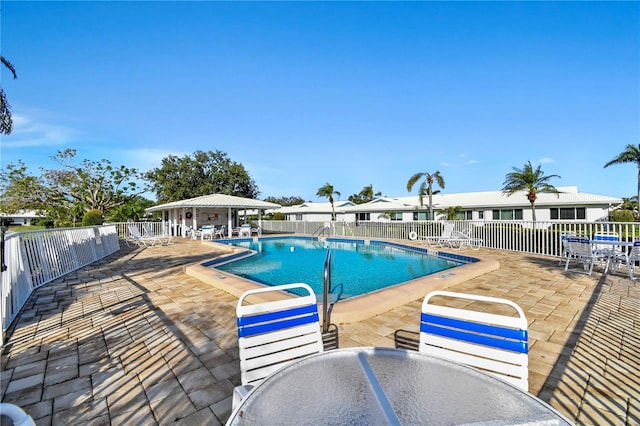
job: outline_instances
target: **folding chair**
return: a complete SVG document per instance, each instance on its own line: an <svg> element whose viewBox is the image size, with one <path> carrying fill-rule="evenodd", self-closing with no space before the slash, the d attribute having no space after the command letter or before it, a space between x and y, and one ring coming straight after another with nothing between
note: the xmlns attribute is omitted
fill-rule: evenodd
<svg viewBox="0 0 640 426"><path fill-rule="evenodd" d="M583 267L583 272L592 275L594 264L598 261L607 262L607 268L608 266L609 253L602 252L593 250L592 244L589 239L582 237L567 237L567 258L565 266L565 271L569 271L569 265L572 259L576 260L579 264L581 263ZM573 269L573 271L580 272L579 270Z"/></svg>
<svg viewBox="0 0 640 426"><path fill-rule="evenodd" d="M448 359L468 365L493 375L528 391L528 324L523 311L518 305L508 300L491 297L443 291L435 291L428 294L423 301L420 328L419 352ZM514 312L515 316L497 314L476 310L438 305L432 303L432 299L437 296L447 297L457 302L468 301L470 306L490 306Z"/></svg>
<svg viewBox="0 0 640 426"><path fill-rule="evenodd" d="M239 353L242 385L235 388L232 402L234 410L250 390L267 376L295 360L313 354L323 352L323 343L315 294L307 284L295 283L246 291L240 298L237 307L237 319L239 343ZM248 297L259 294L263 295L269 293L281 293L283 297L279 300L247 305L242 305ZM302 289L309 295L301 296L285 295L283 290Z"/></svg>

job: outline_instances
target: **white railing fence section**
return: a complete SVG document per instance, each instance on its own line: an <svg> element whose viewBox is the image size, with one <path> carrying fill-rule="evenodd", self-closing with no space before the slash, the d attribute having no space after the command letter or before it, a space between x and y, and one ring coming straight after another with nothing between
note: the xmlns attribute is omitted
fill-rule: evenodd
<svg viewBox="0 0 640 426"><path fill-rule="evenodd" d="M523 221L450 221L454 226L454 230L481 240L481 247L550 256L560 256L562 252L562 235L575 234L589 237L598 232L615 232L623 239L631 241L640 238L640 223L623 222L594 222L548 221L527 222ZM350 237L407 240L413 231L419 236L437 236L441 234L446 221L384 222L338 222L331 224L331 235ZM310 234L325 226L327 222L281 221L262 221L263 232Z"/></svg>
<svg viewBox="0 0 640 426"><path fill-rule="evenodd" d="M28 231L9 234L5 236L4 262L7 268L1 273L0 294L0 316L2 328L0 335L0 348L3 344L2 335L7 329L34 289L46 284L66 274L89 264L119 250L120 248L116 227L112 225L104 226Z"/></svg>

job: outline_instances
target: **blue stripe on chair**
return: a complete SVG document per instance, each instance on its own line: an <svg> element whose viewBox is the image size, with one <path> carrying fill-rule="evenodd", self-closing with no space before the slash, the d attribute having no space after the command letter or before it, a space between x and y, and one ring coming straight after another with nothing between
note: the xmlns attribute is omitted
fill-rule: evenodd
<svg viewBox="0 0 640 426"><path fill-rule="evenodd" d="M522 353L528 353L528 334L526 330L516 330L507 328L476 323L448 318L440 317L422 313L422 319L420 329L421 332L438 335L468 342L512 351Z"/></svg>
<svg viewBox="0 0 640 426"><path fill-rule="evenodd" d="M596 241L618 241L620 237L614 236L595 235L594 234L593 240Z"/></svg>
<svg viewBox="0 0 640 426"><path fill-rule="evenodd" d="M590 240L585 238L575 238L571 237L566 240L569 242L575 242L579 243L590 244Z"/></svg>
<svg viewBox="0 0 640 426"><path fill-rule="evenodd" d="M247 316L237 318L237 322L238 326L244 326L266 322L280 319L290 317L314 313L317 314L317 306L314 304L289 309Z"/></svg>
<svg viewBox="0 0 640 426"><path fill-rule="evenodd" d="M319 318L317 312L313 313L315 314L286 319L282 321L275 321L262 324L245 326L238 326L238 337L247 337L260 334L277 331L284 329L302 325L312 323L319 322Z"/></svg>

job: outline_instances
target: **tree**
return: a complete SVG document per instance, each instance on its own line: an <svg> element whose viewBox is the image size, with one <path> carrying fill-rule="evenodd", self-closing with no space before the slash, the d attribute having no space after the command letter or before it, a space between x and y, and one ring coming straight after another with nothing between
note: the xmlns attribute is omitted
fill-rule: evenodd
<svg viewBox="0 0 640 426"><path fill-rule="evenodd" d="M59 152L52 158L61 165L62 169L44 171L43 175L49 183L49 190L55 196L69 199L75 204L82 204L86 211L93 210L99 210L106 213L115 208L124 204L133 198L147 191L148 187L144 184L139 187L139 181L143 180L143 176L134 168L128 168L124 166L114 167L109 160L103 159L99 161L83 160L79 166L75 161L77 152L72 149L67 149Z"/></svg>
<svg viewBox="0 0 640 426"><path fill-rule="evenodd" d="M374 193L373 189L373 185L369 184L371 185L366 186L357 194L350 195L348 199L352 202L356 204L361 204L366 203L373 200L374 197L383 195L379 192Z"/></svg>
<svg viewBox="0 0 640 426"><path fill-rule="evenodd" d="M326 183L326 184L318 189L316 194L318 197L322 197L327 198L331 205L332 209L332 220L335 220L335 215L334 200L333 195L337 195L338 197L341 195L339 191L335 191L334 187L330 183Z"/></svg>
<svg viewBox="0 0 640 426"><path fill-rule="evenodd" d="M260 193L256 184L242 165L233 161L222 151L211 151L205 152L198 150L193 155L181 157L171 155L162 159L161 166L148 172L146 176L151 183L159 203L164 203L182 200L216 193L251 198L256 198Z"/></svg>
<svg viewBox="0 0 640 426"><path fill-rule="evenodd" d="M0 210L4 213L11 214L20 211L28 211L33 210L40 213L44 211L47 204L47 189L44 181L41 177L30 174L22 161L19 159L17 164L8 164L5 170L0 171Z"/></svg>
<svg viewBox="0 0 640 426"><path fill-rule="evenodd" d="M280 197L276 197L270 196L266 198L265 197L264 201L273 203L278 204L282 206L292 206L302 204L305 202L304 199L298 196Z"/></svg>
<svg viewBox="0 0 640 426"><path fill-rule="evenodd" d="M605 168L615 164L631 163L635 163L637 167L637 199L640 199L640 144L638 145L628 144L625 148L625 150L619 154L613 159L605 164L604 167Z"/></svg>
<svg viewBox="0 0 640 426"><path fill-rule="evenodd" d="M456 218L457 213L462 210L462 206L450 206L449 208L437 210L439 211L437 212L446 216L447 220L455 220Z"/></svg>
<svg viewBox="0 0 640 426"><path fill-rule="evenodd" d="M414 173L407 183L407 189L409 193L417 181L424 177L424 181L421 183L418 194L420 206L424 207L424 194L428 195L429 199L429 207L430 213L429 217L432 221L434 219L433 210L433 204L432 197L434 193L433 188L434 181L440 188L445 189L445 182L439 171L437 171L432 174L425 172Z"/></svg>
<svg viewBox="0 0 640 426"><path fill-rule="evenodd" d="M4 134L9 135L12 131L12 124L13 124L11 112L11 108L10 104L7 99L4 91L1 85L0 88L0 134ZM0 55L0 62L12 73L14 80L18 78L14 67L5 57Z"/></svg>
<svg viewBox="0 0 640 426"><path fill-rule="evenodd" d="M141 196L138 196L133 198L126 203L113 210L108 217L109 222L125 222L131 220L138 222L146 215L146 209L152 206L156 203Z"/></svg>
<svg viewBox="0 0 640 426"><path fill-rule="evenodd" d="M531 205L533 222L536 222L535 203L538 193L555 193L559 198L559 191L552 185L547 182L553 178L561 178L557 175L545 175L541 168L541 164L534 170L530 161L521 169L513 167L513 172L508 173L503 184L502 192L509 196L521 191L527 191L526 195Z"/></svg>
<svg viewBox="0 0 640 426"><path fill-rule="evenodd" d="M139 187L138 181L142 176L135 170L122 166L114 168L108 160L95 161L83 160L79 165L75 163L76 151L68 149L57 153L53 158L63 167L59 169L41 169L41 176L35 176L29 173L25 165L20 161L16 164L9 164L0 174L2 200L0 207L3 212L8 213L23 210L35 210L39 213L44 214L58 226L72 224L81 219L88 210L99 210L106 215L112 210L125 203L132 198L147 190L146 186Z"/></svg>

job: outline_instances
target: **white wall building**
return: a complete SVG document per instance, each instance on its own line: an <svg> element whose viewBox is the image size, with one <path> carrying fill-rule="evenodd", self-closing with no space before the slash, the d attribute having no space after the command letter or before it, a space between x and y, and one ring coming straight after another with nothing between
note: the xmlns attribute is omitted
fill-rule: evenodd
<svg viewBox="0 0 640 426"><path fill-rule="evenodd" d="M455 219L488 221L497 220L518 220L529 221L533 220L531 206L524 191L508 196L501 191L446 194L433 194L434 219L446 219L446 214L441 211L459 207ZM576 185L566 187L555 187L561 192L557 195L550 193L538 193L535 203L536 218L538 221L569 220L592 222L608 220L609 212L624 201L619 198L579 192ZM418 195L405 197L381 197L364 204L357 205L348 201L335 201L336 220L349 222L364 221L399 221L406 222L430 219L429 215L428 196L423 197L424 206L420 206ZM286 207L278 210L285 214L286 220L307 221L329 221L331 217L331 207L329 203L305 203L296 206Z"/></svg>

